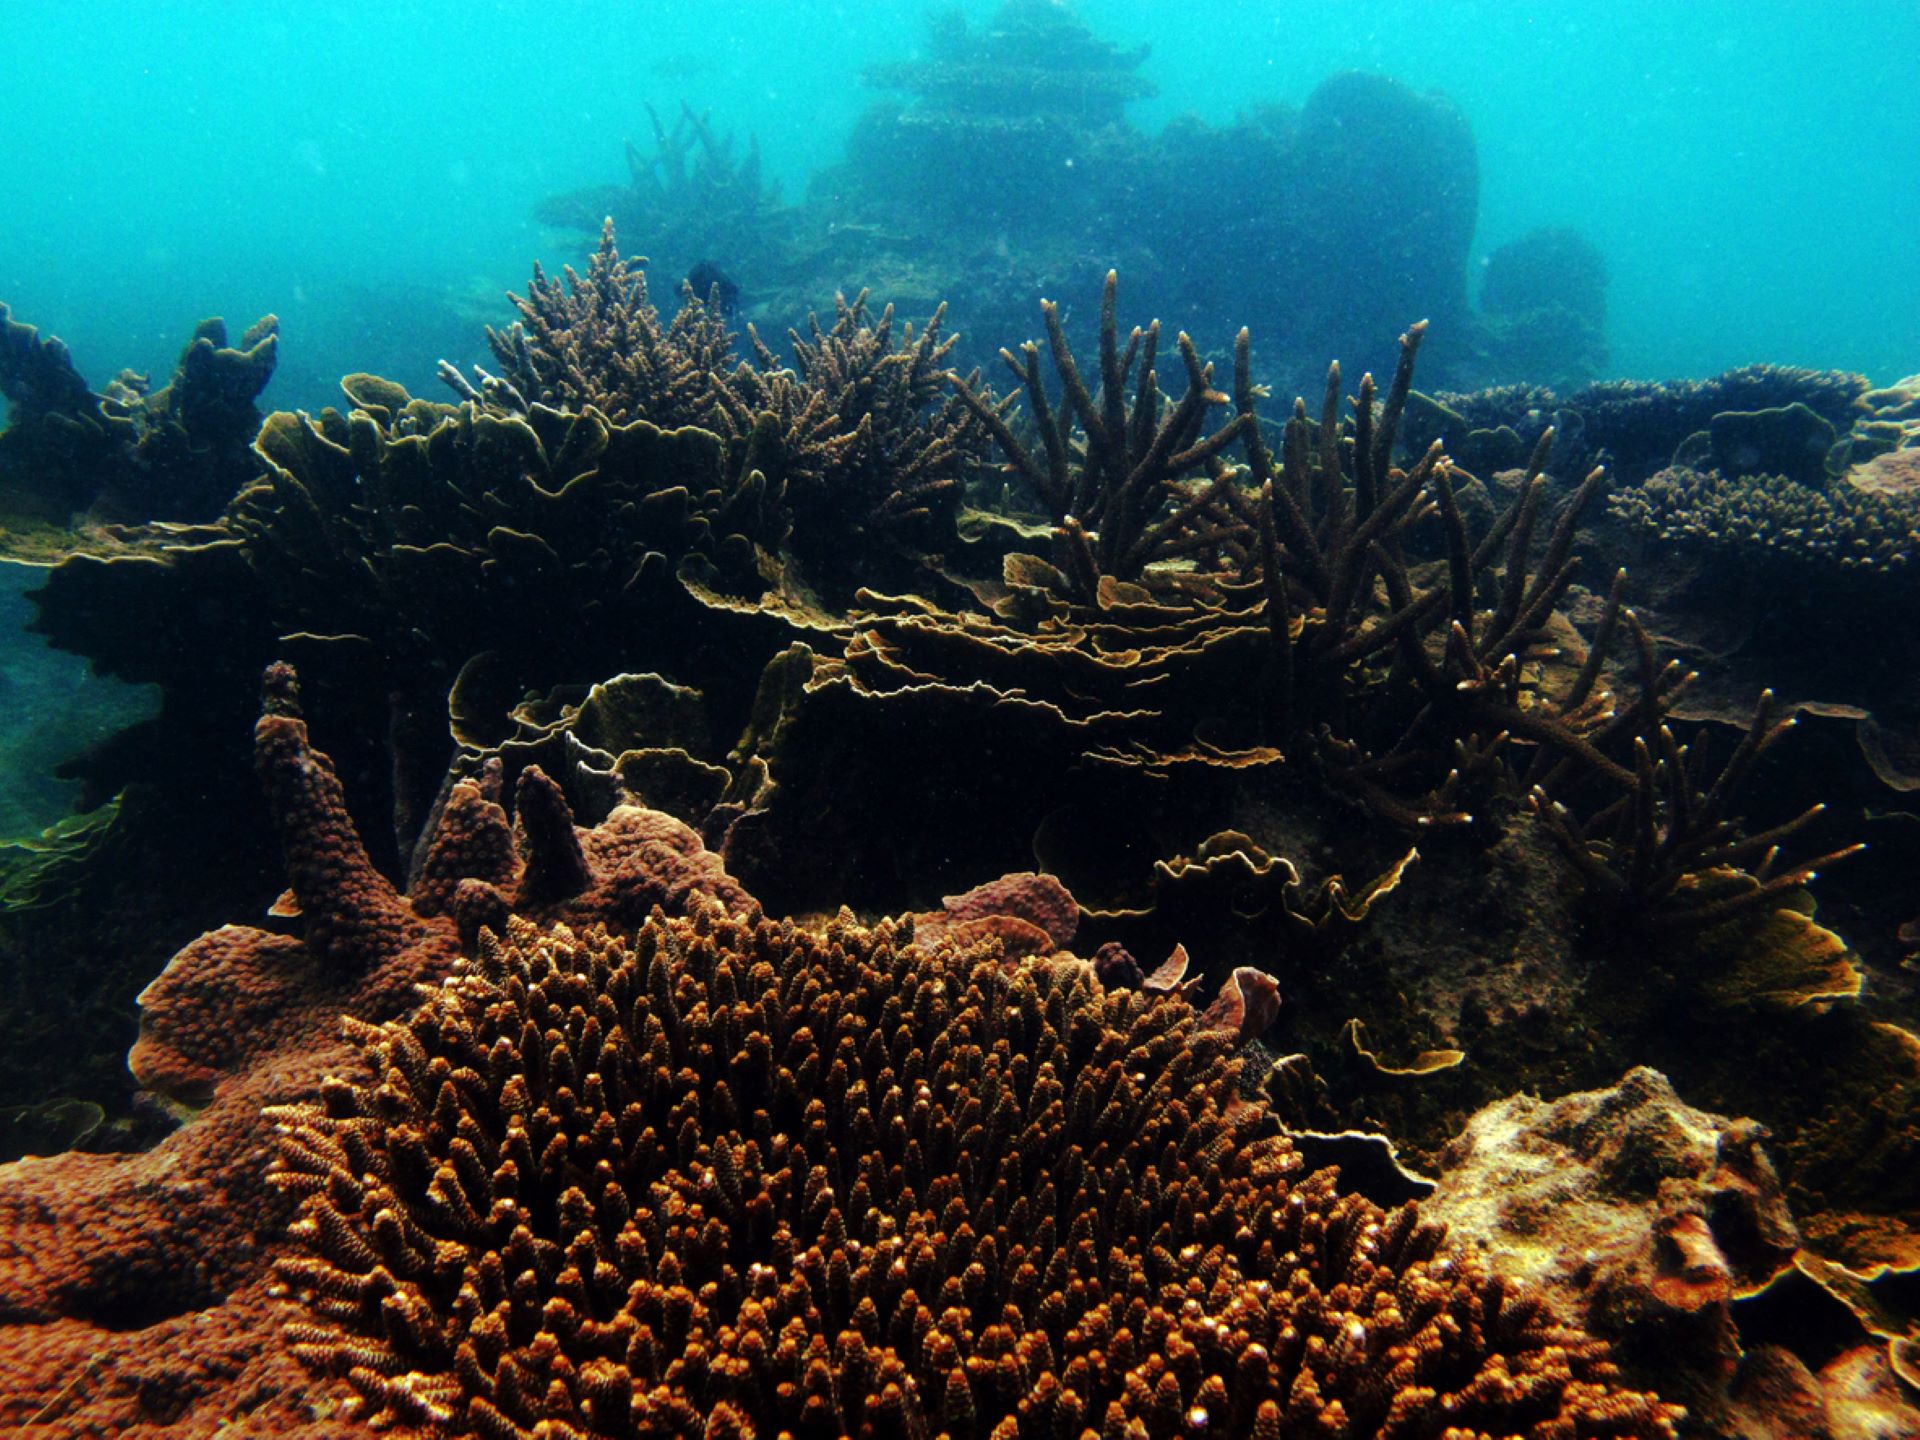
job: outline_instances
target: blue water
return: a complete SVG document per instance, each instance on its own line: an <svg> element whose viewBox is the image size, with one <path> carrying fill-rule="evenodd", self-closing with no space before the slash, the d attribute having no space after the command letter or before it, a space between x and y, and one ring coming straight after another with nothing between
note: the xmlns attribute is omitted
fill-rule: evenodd
<svg viewBox="0 0 1920 1440"><path fill-rule="evenodd" d="M734 3L242 3L160 0L140 6L14 0L0 8L0 295L21 318L65 337L95 386L124 365L165 374L195 318L219 312L238 328L269 310L283 319L282 364L268 403L326 404L340 372L376 368L422 385L438 355L476 357L479 320L503 318L494 296L524 279L530 259L577 260L585 242L542 229L528 212L544 195L624 179L621 140L647 137L643 103L708 105L720 125L756 134L789 199L839 154L849 126L875 95L857 82L861 65L909 56L925 41L922 4ZM1223 124L1248 104L1300 101L1329 72L1360 67L1447 92L1471 121L1479 144L1482 192L1477 254L1542 225L1577 225L1609 260L1611 371L1632 376L1698 375L1757 360L1862 370L1883 381L1920 369L1920 7L1908 0L1811 5L1789 0L1614 0L1610 3L1217 3L1199 11L1136 0L1089 0L1080 11L1102 37L1154 47L1144 71L1162 92L1130 113L1149 132L1184 111Z"/></svg>

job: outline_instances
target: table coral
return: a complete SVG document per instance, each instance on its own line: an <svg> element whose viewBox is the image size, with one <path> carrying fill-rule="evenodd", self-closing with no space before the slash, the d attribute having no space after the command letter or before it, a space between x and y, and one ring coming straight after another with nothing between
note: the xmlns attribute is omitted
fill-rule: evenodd
<svg viewBox="0 0 1920 1440"><path fill-rule="evenodd" d="M1295 1429L1358 1434L1671 1436L1679 1412L1621 1386L1602 1350L1455 1254L1408 1208L1388 1214L1308 1177L1262 1106L1241 1100L1229 1035L1208 1035L1184 1001L1104 990L1081 961L1004 967L996 946L908 948L888 925L866 930L844 915L818 934L704 908L681 920L653 917L632 940L512 923L408 1020L353 1028L372 1081L329 1080L320 1101L280 1108L276 1184L301 1200L297 1254L278 1263L282 1284L310 1313L287 1333L306 1364L353 1387L363 1419L480 1436L1074 1434L1079 1432L1274 1436Z"/></svg>
<svg viewBox="0 0 1920 1440"><path fill-rule="evenodd" d="M1610 502L1614 513L1659 538L1716 553L1738 566L1765 565L1797 584L1819 584L1843 598L1872 594L1894 597L1912 592L1920 566L1920 504L1910 492L1867 488L1843 481L1815 487L1776 475L1733 476L1675 465L1659 472L1639 487L1623 491ZM1904 456L1920 452L1894 451L1862 465L1892 471Z"/></svg>

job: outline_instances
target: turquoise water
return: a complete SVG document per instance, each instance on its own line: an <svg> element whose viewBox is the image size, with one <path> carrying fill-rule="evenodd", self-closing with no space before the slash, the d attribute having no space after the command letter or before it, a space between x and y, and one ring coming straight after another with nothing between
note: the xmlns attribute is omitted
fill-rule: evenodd
<svg viewBox="0 0 1920 1440"><path fill-rule="evenodd" d="M53 648L40 638L24 633L34 613L25 593L42 582L42 573L34 567L0 563L0 699L0 842L33 833L53 824L72 808L81 788L77 782L60 779L53 773L60 764L151 713L158 701L154 689L92 676L86 660Z"/></svg>
<svg viewBox="0 0 1920 1440"><path fill-rule="evenodd" d="M643 102L710 106L719 125L755 133L789 200L831 162L872 93L857 82L861 65L908 56L925 42L921 4L576 4L154 3L137 8L18 0L0 8L0 49L11 69L0 111L0 294L21 318L65 337L96 386L123 365L165 374L194 319L219 312L240 325L271 309L283 319L285 348L269 403L324 404L339 372L375 368L423 386L440 354L477 356L477 324L534 259L577 259L585 242L540 228L528 212L544 195L624 179L621 140L647 136ZM1197 11L1130 0L1091 0L1080 11L1102 37L1154 47L1143 72L1161 91L1129 112L1149 132L1186 111L1220 124L1250 104L1301 101L1329 72L1358 67L1445 91L1471 120L1481 155L1478 255L1539 225L1574 225L1596 242L1611 267L1611 371L1624 376L1698 375L1757 360L1862 370L1884 381L1920 368L1920 194L1912 175L1920 145L1920 9L1908 0L1853 3L1368 4L1222 3Z"/></svg>

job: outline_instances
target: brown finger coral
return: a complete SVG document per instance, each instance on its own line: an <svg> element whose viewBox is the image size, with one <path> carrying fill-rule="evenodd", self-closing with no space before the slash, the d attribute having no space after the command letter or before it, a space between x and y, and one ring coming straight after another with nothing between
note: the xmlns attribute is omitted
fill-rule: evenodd
<svg viewBox="0 0 1920 1440"><path fill-rule="evenodd" d="M137 1082L188 1118L179 1129L144 1154L70 1154L0 1167L0 1431L59 1422L58 1434L140 1433L142 1424L212 1424L208 1409L231 1416L270 1407L279 1418L300 1402L276 1350L260 1341L261 1286L269 1257L283 1247L287 1211L264 1180L272 1136L261 1107L309 1095L354 1056L339 1034L342 1015L367 1023L406 1013L417 985L442 979L480 923L503 924L507 913L633 927L658 905L674 911L695 895L757 915L757 907L685 826L661 813L623 806L592 830L577 828L555 784L533 766L523 771L514 801L519 844L491 774L451 787L410 890L403 894L373 866L350 818L335 765L310 743L290 668L275 665L266 676L266 710L255 731L255 763L278 831L291 890L273 910L278 922L297 917L299 933L225 924L186 945L141 994L141 1036L128 1060Z"/></svg>
<svg viewBox="0 0 1920 1440"><path fill-rule="evenodd" d="M1242 1100L1229 1036L1208 1032L1184 1000L1104 990L1082 962L1004 966L997 945L918 947L888 924L865 930L844 915L818 934L702 908L686 919L652 918L631 941L514 921L407 1021L352 1028L374 1080L329 1080L319 1103L281 1107L276 1184L302 1201L281 1281L308 1310L287 1332L303 1361L353 1387L361 1420L488 1436L1059 1435L1670 1436L1679 1411L1619 1386L1601 1345L1550 1323L1538 1303L1441 1250L1441 1230L1336 1193L1330 1171L1297 1181L1300 1162L1263 1105Z"/></svg>

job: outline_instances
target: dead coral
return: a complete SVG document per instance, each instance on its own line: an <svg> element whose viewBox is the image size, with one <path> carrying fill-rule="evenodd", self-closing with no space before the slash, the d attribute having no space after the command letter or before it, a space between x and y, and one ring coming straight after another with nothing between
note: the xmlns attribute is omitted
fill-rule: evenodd
<svg viewBox="0 0 1920 1440"><path fill-rule="evenodd" d="M1555 1297L1559 1312L1612 1339L1670 1383L1684 1377L1690 1411L1712 1413L1725 1407L1716 1382L1734 1369L1741 1347L1731 1302L1765 1285L1790 1264L1800 1239L1770 1160L1760 1146L1768 1132L1751 1120L1731 1120L1685 1106L1663 1075L1640 1067L1606 1090L1568 1095L1549 1104L1529 1095L1514 1096L1477 1112L1443 1155L1439 1186L1422 1207L1448 1220L1450 1232L1478 1249L1497 1273L1538 1286Z"/></svg>
<svg viewBox="0 0 1920 1440"><path fill-rule="evenodd" d="M651 920L631 943L516 924L407 1022L354 1030L378 1080L329 1082L321 1102L282 1108L276 1183L303 1204L294 1235L307 1253L281 1262L281 1280L310 1312L288 1332L304 1361L352 1386L365 1419L492 1435L791 1434L1073 1434L1095 1427L1263 1436L1318 1426L1411 1437L1444 1425L1491 1434L1671 1435L1678 1412L1619 1386L1602 1350L1452 1254L1410 1208L1385 1215L1358 1197L1335 1199L1327 1175L1293 1182L1297 1160L1261 1106L1240 1099L1227 1036L1208 1036L1184 1002L1104 991L1080 963L1003 968L996 947L921 949L842 917L820 934L703 911L684 921Z"/></svg>

